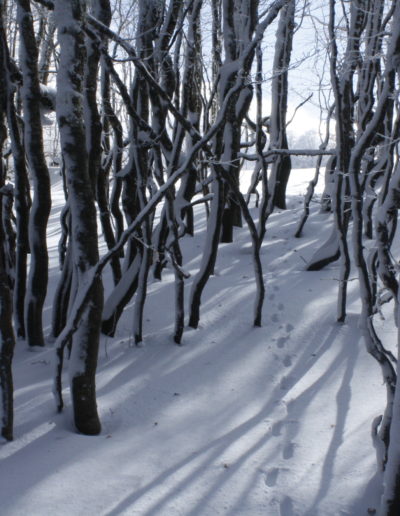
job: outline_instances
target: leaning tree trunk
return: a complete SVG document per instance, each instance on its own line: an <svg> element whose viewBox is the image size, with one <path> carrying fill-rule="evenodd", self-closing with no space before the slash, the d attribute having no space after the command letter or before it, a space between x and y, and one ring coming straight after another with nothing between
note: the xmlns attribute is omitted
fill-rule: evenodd
<svg viewBox="0 0 400 516"><path fill-rule="evenodd" d="M46 229L51 207L50 182L49 174L44 154L42 130L40 112L40 89L38 73L38 55L29 0L18 0L18 22L20 30L20 62L23 78L23 85L21 89L21 94L24 119L24 142L33 183L34 197L29 222L29 239L31 254L31 259L25 305L25 315L26 337L29 346L44 346L44 341L42 321L42 312L47 290L48 276L48 257L46 235Z"/></svg>
<svg viewBox="0 0 400 516"><path fill-rule="evenodd" d="M82 101L82 81L85 57L85 44L82 26L85 2L81 0L56 0L55 5L55 15L60 46L60 66L57 79L57 117L60 130L61 145L65 166L71 214L71 244L74 272L78 285L77 299L79 297L79 289L83 288L92 267L99 261L98 248L96 214L93 190L89 174ZM103 289L100 277L94 279L91 294L91 301L85 309L77 330L73 336L70 369L70 378L75 424L78 431L92 436L100 433L101 427L97 411L95 381L103 300Z"/></svg>

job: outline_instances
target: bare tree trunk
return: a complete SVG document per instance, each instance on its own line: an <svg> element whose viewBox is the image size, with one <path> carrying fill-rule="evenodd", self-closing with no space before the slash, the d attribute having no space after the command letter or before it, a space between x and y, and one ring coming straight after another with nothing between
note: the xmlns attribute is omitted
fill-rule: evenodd
<svg viewBox="0 0 400 516"><path fill-rule="evenodd" d="M28 232L30 201L29 188L25 159L25 152L22 143L18 125L14 101L14 95L11 78L10 59L5 29L3 24L0 25L0 41L2 56L2 63L3 67L2 71L6 86L6 109L8 126L14 164L14 190L17 234L15 273L13 293L13 313L15 330L17 337L25 338L24 308L26 288L27 256L29 249L29 243Z"/></svg>
<svg viewBox="0 0 400 516"><path fill-rule="evenodd" d="M82 100L82 81L85 58L85 43L81 25L84 14L84 2L80 0L56 0L55 5L55 15L60 46L60 67L57 79L57 116L60 129L61 144L65 166L71 214L71 239L70 243L73 260L74 274L77 279L78 286L77 299L87 279L90 270L98 261L97 223L93 187L89 173ZM97 435L101 429L97 410L95 381L102 310L103 304L103 289L100 276L93 279L90 303L86 306L78 328L73 337L70 369L70 380L75 424L78 431L90 435Z"/></svg>
<svg viewBox="0 0 400 516"><path fill-rule="evenodd" d="M329 29L331 54L330 62L331 81L335 99L337 154L334 189L332 197L332 204L340 253L340 277L338 299L337 318L338 322L344 322L346 316L347 286L350 273L350 258L347 240L347 234L350 212L348 198L349 191L348 178L350 157L354 141L353 117L354 107L353 78L359 55L359 39L362 32L365 13L363 9L355 3L350 6L351 14L348 42L345 55L346 66L339 77L337 69L338 54L335 30L335 0L330 0L330 14Z"/></svg>
<svg viewBox="0 0 400 516"><path fill-rule="evenodd" d="M24 117L24 140L26 152L33 182L34 197L29 222L29 239L31 255L31 259L25 305L25 314L26 338L29 346L44 346L44 341L42 321L42 312L47 290L48 276L48 259L46 235L46 229L51 206L50 181L44 153L39 101L40 97L40 91L38 71L38 55L29 0L18 0L18 22L20 29L20 62L23 78L23 85L21 89L21 94Z"/></svg>
<svg viewBox="0 0 400 516"><path fill-rule="evenodd" d="M100 57L100 52L98 46L98 42L90 38L86 38L86 50L87 56L85 65L84 86L84 105L86 121L86 137L90 179L91 177L92 187L98 203L100 215L100 220L104 236L108 249L111 249L115 244L115 239L111 224L107 193L108 189L107 182L107 174L104 166L102 162L102 147L101 143L102 133L102 125L100 116L97 105L97 88ZM111 21L111 9L109 0L96 0L91 2L91 9L93 16L108 27ZM111 263L114 284L117 284L121 276L121 269L119 261L119 257L115 257Z"/></svg>
<svg viewBox="0 0 400 516"><path fill-rule="evenodd" d="M203 0L197 0L189 6L188 21L187 47L185 57L185 67L183 75L183 87L181 110L184 116L190 120L194 128L199 132L202 109L201 94L201 77L202 73L201 66L201 41L200 18L201 8L203 4ZM197 170L199 166L195 166L183 179L177 195L177 203L187 204L178 217L186 217L186 232L193 236L194 229L193 224L193 209L190 204L195 192L196 181L198 177ZM190 148L193 144L193 140L188 134L186 144Z"/></svg>
<svg viewBox="0 0 400 516"><path fill-rule="evenodd" d="M12 299L9 279L5 265L6 260L5 245L5 237L3 227L4 222L2 205L4 201L4 196L0 192L0 408L0 429L1 435L8 440L13 440L13 392L12 363L15 340L12 322ZM3 185L4 173L3 166L0 162L0 189ZM0 132L3 128L0 121Z"/></svg>
<svg viewBox="0 0 400 516"><path fill-rule="evenodd" d="M286 119L288 99L288 75L292 49L293 35L295 24L294 20L295 14L295 0L289 0L281 11L276 38L274 62L273 67L272 90L272 106L270 122L270 148L287 149L288 147L286 128ZM273 205L281 209L286 209L286 189L291 169L291 160L289 155L277 156L272 166L271 175L271 195L273 198Z"/></svg>
<svg viewBox="0 0 400 516"><path fill-rule="evenodd" d="M48 16L47 22L45 28L45 34L44 34L40 45L39 60L38 64L39 76L40 83L47 85L49 78L50 73L49 72L52 56L54 52L54 47L55 26L52 12L47 12L47 11L43 14Z"/></svg>
<svg viewBox="0 0 400 516"><path fill-rule="evenodd" d="M400 358L399 354L400 346L400 341L399 332L397 345L398 349L397 364L397 379L393 401L393 408L392 417L390 425L390 436L386 466L384 476L384 488L379 515L382 516L394 516L400 512L400 456L399 439L400 417L400 387L398 379L400 371L399 368ZM386 64L385 83L382 89L383 101L381 97L377 108L373 117L383 116L385 95L387 99L393 95L395 86L395 75L399 80L400 74L400 5L397 1L395 4L392 23L392 35L387 55ZM400 164L397 162L396 168L390 190L389 191L387 204L386 208L391 208L395 207L397 212L399 205L399 201L398 190L400 182ZM397 324L399 328L399 317L400 313L399 308L399 290L397 290L396 311ZM382 113L378 112L380 106ZM391 211L386 209L388 215ZM388 399L388 404L392 400Z"/></svg>
<svg viewBox="0 0 400 516"><path fill-rule="evenodd" d="M10 279L7 269L7 252L6 237L4 228L7 222L5 218L10 215L3 207L7 201L4 189L5 185L6 171L3 159L3 148L7 135L7 131L5 123L5 114L8 97L7 75L5 71L7 66L8 54L6 47L6 41L4 37L3 14L3 5L0 0L0 69L1 73L0 78L0 430L2 437L8 440L13 440L13 381L11 369L15 340L12 322L12 301Z"/></svg>
<svg viewBox="0 0 400 516"><path fill-rule="evenodd" d="M310 210L310 204L312 200L314 194L315 188L318 182L321 169L323 155L317 157L317 162L314 177L310 182L308 186L306 194L304 200L304 209L303 214L299 222L294 235L297 238L301 237L303 230L309 216ZM333 110L329 110L326 122L326 133L325 138L323 142L320 147L321 150L326 150L329 143L330 135L330 119L332 115Z"/></svg>
<svg viewBox="0 0 400 516"><path fill-rule="evenodd" d="M200 320L200 314L201 296L205 286L210 276L213 272L216 260L221 228L224 194L222 180L217 176L213 182L213 197L211 203L211 213L208 221L205 248L202 257L200 269L195 278L192 285L189 304L190 308L189 321L189 326L193 328L197 328Z"/></svg>

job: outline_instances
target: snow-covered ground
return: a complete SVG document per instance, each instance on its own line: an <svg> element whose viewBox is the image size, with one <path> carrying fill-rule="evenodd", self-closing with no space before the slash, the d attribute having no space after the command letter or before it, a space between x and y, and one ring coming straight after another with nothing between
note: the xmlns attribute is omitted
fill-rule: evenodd
<svg viewBox="0 0 400 516"><path fill-rule="evenodd" d="M235 230L235 243L221 245L214 276L209 281L202 301L200 329L184 333L184 345L179 347L173 344L173 273L167 269L163 281L150 284L145 319L145 347L132 346L130 307L125 310L114 339L102 337L98 373L98 401L103 427L100 437L79 436L73 429L67 387L64 394L68 406L63 414L56 414L51 392L53 348L32 352L19 342L14 364L15 384L15 441L0 445L0 515L5 516L101 515L208 516L220 515L271 516L364 516L379 503L380 479L375 476L376 462L370 434L372 419L382 412L385 394L378 366L366 352L357 327L358 300L357 281L350 281L348 320L342 325L335 322L338 269L336 263L319 272L305 272L305 263L330 232L330 215L318 213L318 203L313 203L313 212L301 239L292 237L302 208L302 198L312 171L294 170L290 182L289 210L271 215L262 252L267 291L262 329L251 327L255 289L249 240L246 228ZM204 209L199 205L195 236L182 242L185 270L194 275L198 269L205 225ZM49 242L52 255L50 294L54 292L58 274L57 261L58 219L62 202L61 181L53 181L53 216L49 228ZM391 321L378 321L378 330L388 345L394 337ZM50 324L51 294L45 310L47 330Z"/></svg>

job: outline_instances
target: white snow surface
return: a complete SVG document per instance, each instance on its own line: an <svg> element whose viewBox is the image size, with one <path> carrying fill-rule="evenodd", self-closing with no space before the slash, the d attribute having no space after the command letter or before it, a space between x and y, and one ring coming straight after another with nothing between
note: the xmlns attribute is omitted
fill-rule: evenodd
<svg viewBox="0 0 400 516"><path fill-rule="evenodd" d="M370 434L372 419L382 413L386 397L378 365L366 352L357 325L359 309L357 280L349 283L349 314L345 324L335 323L338 269L336 263L319 272L305 272L305 264L330 232L331 215L319 213L318 203L313 203L311 216L300 239L292 237L302 210L302 198L313 170L294 170L290 181L288 210L274 213L269 220L262 256L267 290L262 328L251 327L255 291L250 240L245 227L235 230L235 243L221 245L215 272L204 291L199 329L185 331L183 347L173 344L173 270L166 270L162 282L151 282L144 320L145 346L133 347L131 331L133 302L126 308L114 339L102 337L97 380L99 410L102 422L102 435L89 437L77 434L73 427L66 372L64 381L66 410L57 415L52 393L53 345L32 353L19 341L14 362L15 390L15 441L0 444L0 495L2 516L90 516L109 515L212 516L216 515L273 516L364 516L379 503L381 479L376 473L375 453ZM53 175L53 211L48 233L51 262L49 295L45 311L45 328L50 331L51 302L58 277L57 248L60 227L59 216L63 201L61 181ZM206 223L203 205L197 209L196 237L183 240L184 268L192 274L187 286L187 299L191 282L199 267ZM377 321L378 332L388 346L397 339L389 313L385 321ZM107 276L105 282L108 291L112 283Z"/></svg>

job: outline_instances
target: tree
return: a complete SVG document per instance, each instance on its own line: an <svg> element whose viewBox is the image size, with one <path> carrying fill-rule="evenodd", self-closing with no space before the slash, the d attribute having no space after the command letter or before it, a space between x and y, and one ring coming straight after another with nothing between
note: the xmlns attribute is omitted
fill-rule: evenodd
<svg viewBox="0 0 400 516"><path fill-rule="evenodd" d="M48 274L48 259L46 233L46 228L51 206L50 183L49 175L43 149L43 139L40 110L40 89L38 69L38 50L36 44L31 8L29 0L19 0L17 4L17 14L21 37L20 42L20 65L22 72L22 80L21 95L24 118L24 144L33 181L34 197L29 219L29 240L31 259L27 290L25 301L25 324L27 341L30 346L44 346L44 341L42 321L42 312L47 290Z"/></svg>
<svg viewBox="0 0 400 516"><path fill-rule="evenodd" d="M271 101L272 107L270 121L270 148L288 149L288 144L286 130L286 119L288 99L288 77L295 24L295 10L296 4L295 0L289 0L281 11L276 38L275 51L273 67L272 90ZM277 208L286 209L286 189L291 169L291 160L289 155L278 155L272 165L271 177L270 182L271 194L273 197L273 203Z"/></svg>
<svg viewBox="0 0 400 516"><path fill-rule="evenodd" d="M85 14L85 3L79 0L69 0L65 2L58 0L55 4L55 19L60 47L60 67L57 78L57 113L66 177L71 218L71 227L70 244L72 250L73 274L78 287L89 281L90 270L98 261L97 227L94 197L94 182L89 174L88 155L86 144L85 121L82 99L85 56L85 39L82 27L82 20ZM96 276L93 280L91 302L84 310L78 327L72 339L72 348L69 369L75 424L77 429L84 434L95 435L99 433L101 428L97 412L95 380L103 298L102 279ZM80 298L79 287L74 298ZM65 351L62 347L58 352L59 356Z"/></svg>
<svg viewBox="0 0 400 516"><path fill-rule="evenodd" d="M0 433L6 440L13 440L13 394L12 361L15 344L15 339L12 321L12 277L7 263L10 257L11 250L7 244L7 229L11 215L8 198L13 195L6 186L6 176L7 172L3 158L4 145L7 137L6 116L8 93L7 74L6 74L8 53L6 47L4 20L4 3L0 0L0 69L1 73L0 82L0 400L0 419Z"/></svg>

